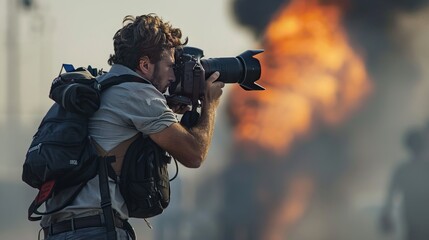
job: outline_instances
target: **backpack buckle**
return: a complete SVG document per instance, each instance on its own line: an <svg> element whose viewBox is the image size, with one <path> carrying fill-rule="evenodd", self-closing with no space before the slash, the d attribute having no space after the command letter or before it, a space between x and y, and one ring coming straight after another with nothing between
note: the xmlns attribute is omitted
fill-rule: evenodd
<svg viewBox="0 0 429 240"><path fill-rule="evenodd" d="M111 201L103 201L105 202L101 202L101 208L103 209L112 205Z"/></svg>
<svg viewBox="0 0 429 240"><path fill-rule="evenodd" d="M101 91L101 85L102 84L98 83L99 82L95 80L93 86L93 88L97 90L97 91Z"/></svg>

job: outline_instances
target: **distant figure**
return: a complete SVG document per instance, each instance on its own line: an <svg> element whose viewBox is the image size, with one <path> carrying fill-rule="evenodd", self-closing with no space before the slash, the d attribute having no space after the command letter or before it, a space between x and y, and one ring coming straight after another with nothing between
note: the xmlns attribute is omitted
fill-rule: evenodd
<svg viewBox="0 0 429 240"><path fill-rule="evenodd" d="M406 136L404 144L410 150L411 156L409 161L398 166L393 175L391 180L381 218L381 229L386 233L390 233L394 231L395 227L393 223L391 214L394 203L397 196L402 196L402 210L401 214L405 227L404 231L406 240L429 240L429 161L428 140L428 131L414 131L409 132Z"/></svg>

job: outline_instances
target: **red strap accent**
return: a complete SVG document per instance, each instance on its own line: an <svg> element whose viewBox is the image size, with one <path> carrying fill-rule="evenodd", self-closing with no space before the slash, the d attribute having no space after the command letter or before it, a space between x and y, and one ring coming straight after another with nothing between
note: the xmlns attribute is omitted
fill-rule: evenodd
<svg viewBox="0 0 429 240"><path fill-rule="evenodd" d="M38 204L42 203L48 199L51 195L53 191L55 184L55 180L51 180L46 182L40 187L40 189L38 195L37 195L35 200Z"/></svg>

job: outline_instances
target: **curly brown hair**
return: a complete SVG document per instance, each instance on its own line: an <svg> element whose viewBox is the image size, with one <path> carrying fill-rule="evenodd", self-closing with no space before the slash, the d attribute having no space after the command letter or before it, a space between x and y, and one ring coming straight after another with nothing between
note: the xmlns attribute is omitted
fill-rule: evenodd
<svg viewBox="0 0 429 240"><path fill-rule="evenodd" d="M152 63L157 63L161 58L162 52L167 49L179 48L187 44L188 39L186 37L185 42L181 42L182 33L179 28L173 28L169 22L165 22L158 16L152 13L152 14L138 16L136 17L128 15L123 19L123 27L116 32L113 38L114 42L114 54L111 54L108 61L109 65L116 64L121 64L133 70L135 70L141 57L147 56Z"/></svg>

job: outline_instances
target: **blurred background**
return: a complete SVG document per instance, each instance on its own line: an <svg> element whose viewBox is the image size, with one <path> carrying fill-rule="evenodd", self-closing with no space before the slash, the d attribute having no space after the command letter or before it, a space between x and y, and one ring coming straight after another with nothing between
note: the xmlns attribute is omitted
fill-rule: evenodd
<svg viewBox="0 0 429 240"><path fill-rule="evenodd" d="M59 72L62 63L110 69L107 63L108 55L113 53L112 36L121 26L124 15L157 14L181 29L191 45L203 49L206 57L224 57L235 56L248 49L265 49L264 53L257 56L262 65L262 77L259 83L267 89L262 92L247 92L236 86L228 85L218 113L213 144L207 160L200 169L179 168L179 179L172 182L172 204L162 215L149 220L154 227L151 231L142 219L133 219L132 223L140 239L176 239L289 240L306 239L311 240L402 239L407 230L400 198L391 210L394 231L385 235L380 227L380 215L385 206L387 190L396 167L412 157L404 141L406 134L412 129L424 129L429 116L429 69L424 67L429 63L429 32L429 0L271 0L165 1L129 0L125 1L5 0L0 2L0 131L0 239L36 239L39 228L38 222L29 222L26 217L27 207L38 192L21 182L22 164L33 134L52 101L48 97L51 81ZM410 188L418 192L428 191L421 180ZM422 204L414 206L420 210L426 207Z"/></svg>

